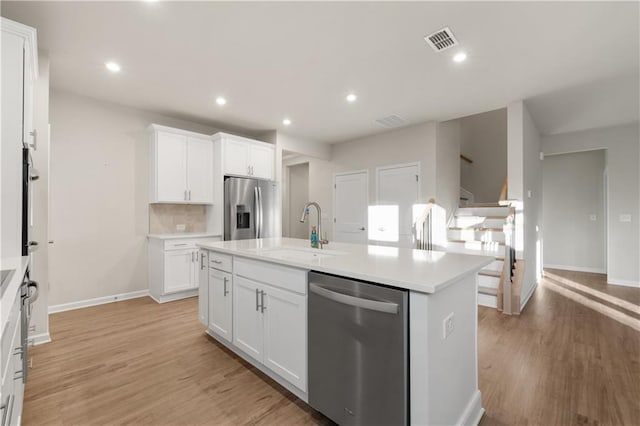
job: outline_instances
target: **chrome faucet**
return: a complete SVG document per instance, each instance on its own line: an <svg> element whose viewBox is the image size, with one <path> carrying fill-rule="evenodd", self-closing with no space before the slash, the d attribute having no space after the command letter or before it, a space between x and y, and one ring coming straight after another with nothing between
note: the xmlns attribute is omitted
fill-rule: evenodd
<svg viewBox="0 0 640 426"><path fill-rule="evenodd" d="M322 237L321 226L321 220L322 214L320 205L316 202L310 202L305 205L300 220L301 223L304 223L309 213L309 207L312 206L316 207L317 213L317 225L318 241L320 249L322 249L324 244L328 244L329 242L328 240Z"/></svg>

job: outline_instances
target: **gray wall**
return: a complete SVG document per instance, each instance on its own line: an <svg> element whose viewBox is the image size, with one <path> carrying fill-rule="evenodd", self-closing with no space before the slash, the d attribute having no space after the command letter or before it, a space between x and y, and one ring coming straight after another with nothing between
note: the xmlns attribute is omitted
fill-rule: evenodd
<svg viewBox="0 0 640 426"><path fill-rule="evenodd" d="M55 243L50 250L50 283L49 306L148 289L147 235L148 231L148 124L155 123L210 134L215 133L218 129L68 93L54 90L51 94L50 104L51 137L50 234Z"/></svg>
<svg viewBox="0 0 640 426"><path fill-rule="evenodd" d="M555 135L545 136L542 144L545 155L551 154L566 153L603 149L607 149L608 199L608 217L607 221L608 233L607 255L608 283L640 287L640 228L639 223L640 207L639 198L640 188L639 153L640 137L638 123ZM620 215L631 215L631 222L620 222Z"/></svg>
<svg viewBox="0 0 640 426"><path fill-rule="evenodd" d="M604 188L605 150L597 150L577 153L546 156L543 163L543 181L544 193L543 197L544 261L545 267L592 272L605 273L605 227Z"/></svg>
<svg viewBox="0 0 640 426"><path fill-rule="evenodd" d="M474 201L481 203L494 202L498 201L503 182L507 174L507 109L500 109L466 117L459 119L461 127L461 133L460 152L473 160L472 165L462 160L460 166L461 171L460 175L461 186L474 194Z"/></svg>
<svg viewBox="0 0 640 426"><path fill-rule="evenodd" d="M309 238L309 225L316 222L308 221L304 223L299 222L300 215L305 205L309 201L309 162L288 166L289 176L288 186L289 206L289 227L288 231L291 238L299 238L304 239Z"/></svg>

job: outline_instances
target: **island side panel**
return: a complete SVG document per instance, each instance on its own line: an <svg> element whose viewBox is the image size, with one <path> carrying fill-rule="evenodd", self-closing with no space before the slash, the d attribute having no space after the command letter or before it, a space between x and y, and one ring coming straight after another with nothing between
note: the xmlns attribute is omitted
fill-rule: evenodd
<svg viewBox="0 0 640 426"><path fill-rule="evenodd" d="M466 276L441 291L431 294L409 292L410 307L409 321L410 325L410 417L412 425L441 425L478 424L483 411L478 383L477 341L477 275L475 273ZM444 338L444 320L453 312L454 328L448 338Z"/></svg>

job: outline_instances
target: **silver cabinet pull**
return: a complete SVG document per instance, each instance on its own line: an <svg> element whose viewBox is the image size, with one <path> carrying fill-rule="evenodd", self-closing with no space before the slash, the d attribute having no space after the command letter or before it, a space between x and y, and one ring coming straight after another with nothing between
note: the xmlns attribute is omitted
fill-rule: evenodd
<svg viewBox="0 0 640 426"><path fill-rule="evenodd" d="M222 264L222 261L220 260L212 259L211 262L217 264Z"/></svg>
<svg viewBox="0 0 640 426"><path fill-rule="evenodd" d="M177 243L179 244L174 244L174 246L186 246L189 244L187 243Z"/></svg>
<svg viewBox="0 0 640 426"><path fill-rule="evenodd" d="M184 193L184 199L186 202L187 198L187 191L185 188Z"/></svg>
<svg viewBox="0 0 640 426"><path fill-rule="evenodd" d="M264 311L266 308L265 303L264 305L264 300L265 292L261 290L260 292L261 294L261 313L264 313Z"/></svg>
<svg viewBox="0 0 640 426"><path fill-rule="evenodd" d="M364 231L365 231L366 228L364 227L360 227L359 230Z"/></svg>
<svg viewBox="0 0 640 426"><path fill-rule="evenodd" d="M201 253L200 256L200 269L203 270L204 270L204 258L205 254L203 253Z"/></svg>
<svg viewBox="0 0 640 426"><path fill-rule="evenodd" d="M188 190L188 199L191 200L191 190Z"/></svg>
<svg viewBox="0 0 640 426"><path fill-rule="evenodd" d="M229 292L228 293L227 286L228 279L229 278L225 277L223 279L223 285L224 287L223 294L225 298Z"/></svg>

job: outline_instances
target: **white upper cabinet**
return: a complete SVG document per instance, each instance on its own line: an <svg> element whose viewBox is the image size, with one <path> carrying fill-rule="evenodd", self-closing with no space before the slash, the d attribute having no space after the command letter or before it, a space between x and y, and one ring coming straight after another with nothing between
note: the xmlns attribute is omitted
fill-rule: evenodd
<svg viewBox="0 0 640 426"><path fill-rule="evenodd" d="M150 161L150 203L180 203L213 204L213 143L207 136L151 124Z"/></svg>
<svg viewBox="0 0 640 426"><path fill-rule="evenodd" d="M209 139L193 138L189 136L187 147L187 180L189 201L193 203L201 203L203 204L212 203L213 191L213 142Z"/></svg>
<svg viewBox="0 0 640 426"><path fill-rule="evenodd" d="M223 160L223 169L224 175L230 175L254 178L268 180L274 180L275 174L275 147L271 144L266 143L224 133L219 133L214 135L214 139L218 139L222 141Z"/></svg>

